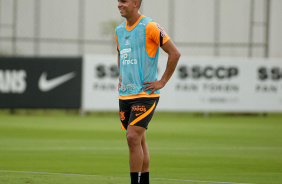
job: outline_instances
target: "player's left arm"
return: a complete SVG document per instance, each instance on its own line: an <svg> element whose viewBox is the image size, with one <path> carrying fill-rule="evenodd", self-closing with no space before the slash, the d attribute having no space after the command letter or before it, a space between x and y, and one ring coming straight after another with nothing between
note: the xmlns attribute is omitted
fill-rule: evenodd
<svg viewBox="0 0 282 184"><path fill-rule="evenodd" d="M155 91L164 87L171 77L174 72L177 65L179 59L181 55L180 53L174 44L171 40L168 40L165 44L160 47L168 54L168 59L166 69L161 79L161 80L151 82L147 82L143 83L143 85L147 85L142 88L145 91L152 89L153 89L151 93L149 94L151 94Z"/></svg>

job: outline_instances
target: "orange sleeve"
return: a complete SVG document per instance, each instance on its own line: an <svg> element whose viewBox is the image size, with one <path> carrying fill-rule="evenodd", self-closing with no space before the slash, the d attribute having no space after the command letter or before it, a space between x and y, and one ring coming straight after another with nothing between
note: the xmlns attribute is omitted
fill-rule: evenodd
<svg viewBox="0 0 282 184"><path fill-rule="evenodd" d="M119 50L119 46L117 36L115 31L115 36L117 47L118 52Z"/></svg>
<svg viewBox="0 0 282 184"><path fill-rule="evenodd" d="M150 57L155 57L156 53L157 53L158 47L160 47L167 42L170 38L165 31L160 25L155 22L149 22L146 27L146 48L147 52Z"/></svg>

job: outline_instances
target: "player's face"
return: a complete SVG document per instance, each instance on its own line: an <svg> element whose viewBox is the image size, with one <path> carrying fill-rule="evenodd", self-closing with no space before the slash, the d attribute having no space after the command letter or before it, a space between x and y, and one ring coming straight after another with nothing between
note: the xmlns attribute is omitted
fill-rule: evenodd
<svg viewBox="0 0 282 184"><path fill-rule="evenodd" d="M118 0L118 8L122 17L126 17L124 18L130 17L130 15L132 15L135 4L135 0Z"/></svg>

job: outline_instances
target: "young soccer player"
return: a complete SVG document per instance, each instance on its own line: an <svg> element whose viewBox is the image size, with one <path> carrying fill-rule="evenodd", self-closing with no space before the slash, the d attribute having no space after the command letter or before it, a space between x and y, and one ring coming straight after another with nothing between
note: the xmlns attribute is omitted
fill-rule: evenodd
<svg viewBox="0 0 282 184"><path fill-rule="evenodd" d="M151 19L140 14L139 10L142 0L118 0L118 8L122 17L127 20L116 28L115 33L118 51L119 81L119 97L120 117L122 128L127 131L127 139L129 150L130 173L131 177L131 184L149 184L149 152L146 140L145 132L152 117L160 96L160 89L164 87L174 72L180 56L179 52L171 40L162 27ZM159 52L159 46L168 54L167 66L162 78L158 81L157 68Z"/></svg>

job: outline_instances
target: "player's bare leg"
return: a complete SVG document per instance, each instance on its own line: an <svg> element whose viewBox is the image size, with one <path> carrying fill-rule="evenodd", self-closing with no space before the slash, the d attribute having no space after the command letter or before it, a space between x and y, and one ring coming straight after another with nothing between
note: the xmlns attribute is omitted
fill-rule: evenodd
<svg viewBox="0 0 282 184"><path fill-rule="evenodd" d="M133 172L140 172L142 171L143 161L144 156L143 153L143 149L141 143L141 141L145 131L145 128L137 126L128 126L127 133L127 139L129 150L130 171Z"/></svg>
<svg viewBox="0 0 282 184"><path fill-rule="evenodd" d="M144 132L141 142L142 147L143 151L144 158L143 159L143 163L140 183L143 184L149 184L149 166L150 160L149 151L146 141L146 136L145 132Z"/></svg>
<svg viewBox="0 0 282 184"><path fill-rule="evenodd" d="M141 144L142 146L144 159L143 160L142 173L150 172L149 171L149 164L150 160L149 151L146 141L146 136L145 131L142 137Z"/></svg>

